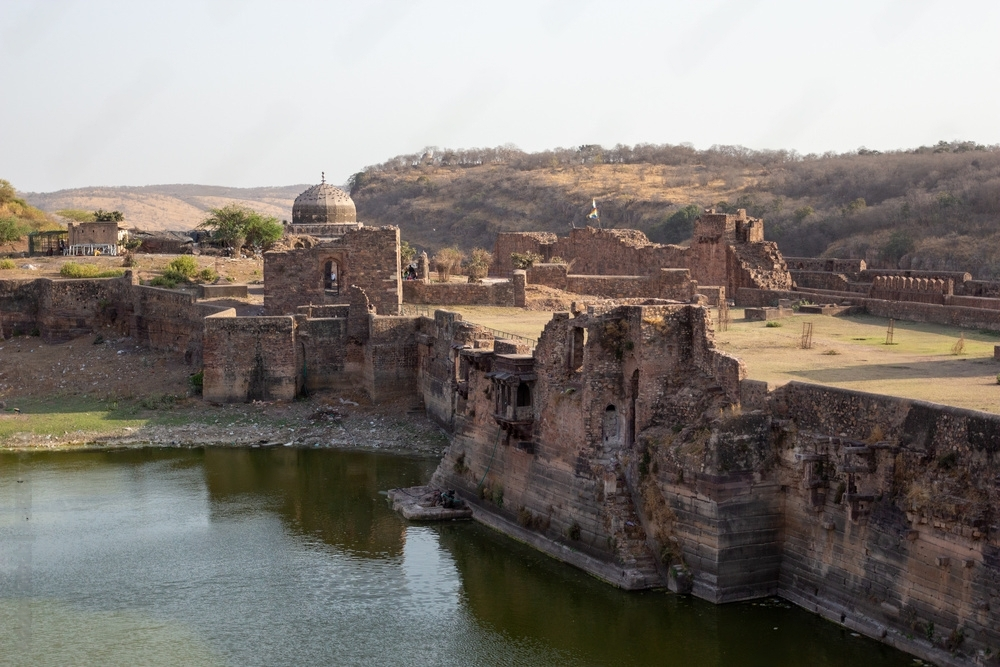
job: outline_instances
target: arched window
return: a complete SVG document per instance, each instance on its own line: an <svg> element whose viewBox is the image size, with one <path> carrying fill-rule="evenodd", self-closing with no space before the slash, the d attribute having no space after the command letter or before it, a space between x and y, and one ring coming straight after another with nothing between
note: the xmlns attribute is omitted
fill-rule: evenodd
<svg viewBox="0 0 1000 667"><path fill-rule="evenodd" d="M336 260L330 260L325 263L323 275L324 290L335 295L340 295L340 285L342 281L342 277L339 265Z"/></svg>
<svg viewBox="0 0 1000 667"><path fill-rule="evenodd" d="M516 403L516 407L530 407L532 404L531 389L527 384L522 383L517 386Z"/></svg>

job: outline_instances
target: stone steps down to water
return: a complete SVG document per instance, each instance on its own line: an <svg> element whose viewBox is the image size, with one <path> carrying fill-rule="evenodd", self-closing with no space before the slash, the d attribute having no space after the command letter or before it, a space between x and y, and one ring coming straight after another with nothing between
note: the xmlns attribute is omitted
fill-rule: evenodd
<svg viewBox="0 0 1000 667"><path fill-rule="evenodd" d="M428 521L440 521L472 518L472 511L465 502L458 498L454 498L454 505L446 508L442 503L442 498L448 498L445 491L429 486L417 486L404 489L400 488L389 490L387 494L393 510L401 513L403 517L409 520Z"/></svg>

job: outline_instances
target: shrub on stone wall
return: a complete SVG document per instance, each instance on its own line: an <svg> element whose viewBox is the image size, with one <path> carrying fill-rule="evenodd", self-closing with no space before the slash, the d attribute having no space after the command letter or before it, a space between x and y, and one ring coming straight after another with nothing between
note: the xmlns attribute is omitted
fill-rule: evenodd
<svg viewBox="0 0 1000 667"><path fill-rule="evenodd" d="M470 282L478 282L487 276L493 258L490 252L482 248L476 247L471 252L471 256L466 265L466 269Z"/></svg>
<svg viewBox="0 0 1000 667"><path fill-rule="evenodd" d="M537 263L541 263L543 258L540 254L529 251L524 253L512 252L511 255L511 262L514 269L525 270Z"/></svg>
<svg viewBox="0 0 1000 667"><path fill-rule="evenodd" d="M168 264L163 274L151 280L150 285L171 289L182 283L199 282L212 282L218 279L218 275L212 268L199 269L197 263L193 257L185 255L176 258Z"/></svg>
<svg viewBox="0 0 1000 667"><path fill-rule="evenodd" d="M461 250L454 246L440 249L434 256L432 262L435 270L438 274L439 282L449 282L451 275L459 270L465 257Z"/></svg>
<svg viewBox="0 0 1000 667"><path fill-rule="evenodd" d="M0 260L0 270L11 270L16 268L16 265L14 261L10 259Z"/></svg>

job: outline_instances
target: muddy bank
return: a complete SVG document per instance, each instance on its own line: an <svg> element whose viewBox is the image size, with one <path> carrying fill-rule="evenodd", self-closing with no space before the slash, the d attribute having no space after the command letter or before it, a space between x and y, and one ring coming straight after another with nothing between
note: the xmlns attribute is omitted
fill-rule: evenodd
<svg viewBox="0 0 1000 667"><path fill-rule="evenodd" d="M426 418L419 406L402 403L364 405L350 398L325 395L294 402L257 402L249 404L213 405L196 398L183 399L171 404L150 409L148 401L125 406L110 404L120 411L135 410L134 417L147 423L136 426L125 426L99 431L70 431L63 434L15 432L0 442L0 450L68 449L161 446L191 447L208 445L242 447L279 446L357 449L369 449L440 456L449 442L441 429ZM53 397L52 403L58 403L59 397ZM8 407L7 418L13 416ZM27 419L32 415L16 415Z"/></svg>

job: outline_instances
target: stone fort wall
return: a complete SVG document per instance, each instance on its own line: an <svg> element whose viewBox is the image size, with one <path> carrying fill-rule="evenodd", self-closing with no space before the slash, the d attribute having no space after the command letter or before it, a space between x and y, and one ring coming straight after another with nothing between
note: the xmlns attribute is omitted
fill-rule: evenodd
<svg viewBox="0 0 1000 667"><path fill-rule="evenodd" d="M366 293L377 313L385 315L398 315L402 298L402 285L399 257L400 238L398 227L362 228L346 230L341 237L324 241L312 247L268 252L264 254L264 312L269 315L290 315L295 313L298 306L309 305L347 304L350 286L358 287ZM329 283L328 265L333 267L337 277L336 290Z"/></svg>
<svg viewBox="0 0 1000 667"><path fill-rule="evenodd" d="M49 279L0 281L0 321L5 336L16 334L36 334L48 342L61 342L93 332L112 331L117 335L132 336L140 344L154 349L175 352L187 363L196 366L202 363L203 337L203 321L206 316L225 310L217 306L197 303L196 298L190 294L139 285L130 271L124 277L115 279L71 280L53 280Z"/></svg>
<svg viewBox="0 0 1000 667"><path fill-rule="evenodd" d="M541 256L546 263L558 258L567 263L575 275L608 276L655 276L663 268L687 269L698 284L723 286L731 294L741 287L753 287L773 289L789 289L792 285L791 277L776 244L763 241L763 222L749 217L742 210L735 214L717 214L709 210L695 221L694 234L690 248L653 243L639 230L586 228L572 229L567 237L522 233L500 233L497 238L491 275L506 276L512 269L511 252L532 252Z"/></svg>

